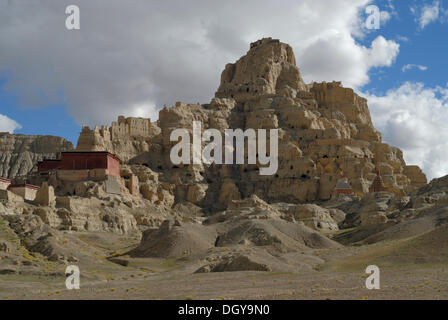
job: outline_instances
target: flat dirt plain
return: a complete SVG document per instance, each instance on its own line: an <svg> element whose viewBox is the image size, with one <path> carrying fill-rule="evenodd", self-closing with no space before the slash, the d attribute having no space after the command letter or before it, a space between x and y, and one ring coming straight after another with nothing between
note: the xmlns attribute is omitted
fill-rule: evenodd
<svg viewBox="0 0 448 320"><path fill-rule="evenodd" d="M114 241L116 251L125 251L137 245L137 239L106 235L90 235L86 233L77 235L81 240L96 246L97 254L95 263L79 265L81 273L81 288L77 290L67 290L65 284L65 265L61 263L47 264L46 271L20 273L0 275L0 299L151 299L155 300L178 299L194 300L205 299L379 299L448 299L448 269L444 259L434 263L434 257L429 247L425 251L430 259L426 260L420 249L417 254L408 249L409 244L419 249L425 243L420 238L383 242L372 245L343 247L321 250L314 250L314 254L326 262L310 270L306 268L300 269L295 272L259 272L251 271L194 273L200 266L199 262L188 257L176 259L133 258L123 255L120 259L129 265L123 266L109 261L105 258L103 245ZM371 264L377 264L381 271L380 278L381 289L377 290L367 290L365 284L366 275L365 268ZM406 248L405 257L400 253Z"/></svg>

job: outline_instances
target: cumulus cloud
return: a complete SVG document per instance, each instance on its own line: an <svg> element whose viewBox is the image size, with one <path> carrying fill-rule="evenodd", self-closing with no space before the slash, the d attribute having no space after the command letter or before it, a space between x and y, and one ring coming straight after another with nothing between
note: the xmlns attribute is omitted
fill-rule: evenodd
<svg viewBox="0 0 448 320"><path fill-rule="evenodd" d="M427 66L412 64L407 64L402 67L402 72L405 72L414 68L416 68L420 70L421 71L425 71L429 68Z"/></svg>
<svg viewBox="0 0 448 320"><path fill-rule="evenodd" d="M7 132L12 133L15 131L13 130L20 129L21 127L21 125L15 121L16 120L11 119L5 115L0 114L0 132Z"/></svg>
<svg viewBox="0 0 448 320"><path fill-rule="evenodd" d="M301 62L305 80L311 81L338 80L342 80L345 86L354 87L359 87L369 82L368 72L371 68L376 67L390 66L394 62L399 50L399 44L390 40L386 40L383 36L378 36L372 43L370 48L357 45L351 36L336 33L320 39L309 46L305 49L303 55L298 57Z"/></svg>
<svg viewBox="0 0 448 320"><path fill-rule="evenodd" d="M419 26L422 31L428 24L437 20L438 20L439 16L440 9L440 5L439 1L434 1L432 4L428 5L424 5L420 12L420 15L418 19Z"/></svg>
<svg viewBox="0 0 448 320"><path fill-rule="evenodd" d="M363 94L368 99L374 126L382 132L384 141L400 148L404 151L404 156L407 163L419 165L430 178L440 177L448 174L447 152L448 148L448 128L446 124L448 120L448 87L427 88L421 83L407 82L400 87L389 91L384 96L378 96L371 94Z"/></svg>
<svg viewBox="0 0 448 320"><path fill-rule="evenodd" d="M348 86L361 86L369 81L368 73L371 68L389 66L394 60L400 48L394 41L379 37L368 47L360 45L353 36L362 34L363 13L370 0L342 0L338 1L316 0L285 0L280 4L266 0L231 1L199 0L190 1L132 0L125 3L119 0L98 1L82 0L68 0L14 1L0 0L0 72L6 74L8 81L3 88L17 94L24 107L39 107L58 102L64 102L78 123L93 124L107 123L120 114L157 116L156 110L178 101L207 103L219 85L220 75L227 62L233 62L247 51L251 42L263 37L277 38L292 45L306 81L341 80ZM81 31L69 31L65 29L65 7L72 4L79 5L81 14Z"/></svg>

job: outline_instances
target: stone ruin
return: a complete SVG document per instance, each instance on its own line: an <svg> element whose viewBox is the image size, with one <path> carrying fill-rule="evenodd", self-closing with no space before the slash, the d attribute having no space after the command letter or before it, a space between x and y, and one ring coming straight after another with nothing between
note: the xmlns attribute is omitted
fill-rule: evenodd
<svg viewBox="0 0 448 320"><path fill-rule="evenodd" d="M213 210L225 209L232 201L255 195L269 203L282 202L296 203L329 200L342 173L348 180L354 193L359 196L367 194L379 169L386 189L401 196L409 193L426 184L426 177L417 166L409 166L404 162L402 150L382 142L381 134L373 126L366 99L359 96L351 88L344 88L340 82L305 83L296 64L292 48L278 40L267 38L252 43L247 54L234 63L227 64L221 76L221 83L213 99L207 104L189 104L178 102L174 107L161 109L157 123L142 119L121 117L109 127L91 129L84 127L78 141L77 151L108 151L115 154L127 164L145 166L157 175L158 183L163 183L174 197L174 204L187 201L199 206ZM259 176L259 165L173 165L170 160L170 149L176 142L170 142L170 133L177 128L187 128L191 131L193 121L201 121L203 130L213 128L222 132L227 128L279 129L279 168L274 176ZM140 182L142 190L152 189ZM134 193L136 180L131 182Z"/></svg>
<svg viewBox="0 0 448 320"><path fill-rule="evenodd" d="M93 130L87 126L83 126L77 144L76 151L97 151L112 150L114 154L118 155L120 159L128 160L131 157L148 150L145 140L152 138L160 133L160 128L148 118L140 118L119 116L117 121L112 123L110 127L104 125L100 127L96 126Z"/></svg>

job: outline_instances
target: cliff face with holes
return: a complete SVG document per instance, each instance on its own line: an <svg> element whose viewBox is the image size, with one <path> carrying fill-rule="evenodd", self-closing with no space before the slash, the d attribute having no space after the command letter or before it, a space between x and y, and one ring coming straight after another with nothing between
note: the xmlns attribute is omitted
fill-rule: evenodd
<svg viewBox="0 0 448 320"><path fill-rule="evenodd" d="M63 138L52 136L28 135L18 134L0 133L0 177L9 178L14 178L20 176L24 176L29 173L37 162L46 159L56 158L59 152L71 150L73 149L73 144Z"/></svg>
<svg viewBox="0 0 448 320"><path fill-rule="evenodd" d="M339 177L344 174L349 180L355 192L361 195L369 192L369 187L378 170L389 190L402 195L426 184L426 177L418 167L406 165L401 150L383 143L380 133L373 127L366 99L359 96L350 88L344 88L340 82L304 84L291 47L279 41L268 38L252 43L247 54L234 63L227 65L222 73L220 86L211 102L205 105L178 103L173 107L160 110L158 123L152 124L160 128L160 132L146 140L146 151L136 156L128 157L131 164L143 164L160 173L161 179L175 186L175 201L180 202L185 200L204 207L225 207L233 200L247 197L253 194L269 202L303 202L329 199ZM171 148L176 142L170 142L170 133L177 128L186 128L191 130L193 121L201 121L202 129L215 128L222 132L227 128L256 129L279 129L279 165L277 173L271 176L259 175L259 165L189 165L173 166L169 157Z"/></svg>

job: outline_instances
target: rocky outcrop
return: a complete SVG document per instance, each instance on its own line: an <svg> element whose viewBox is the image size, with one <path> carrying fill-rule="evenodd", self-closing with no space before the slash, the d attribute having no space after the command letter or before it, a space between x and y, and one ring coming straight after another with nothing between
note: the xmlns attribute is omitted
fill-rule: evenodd
<svg viewBox="0 0 448 320"><path fill-rule="evenodd" d="M270 95L280 95L295 98L300 91L307 91L307 87L301 77L299 70L296 66L295 56L292 49L289 45L282 43L278 40L273 40L268 38L260 40L251 44L249 52L235 63L226 65L225 69L221 76L221 83L216 94L216 98L232 98L238 103L256 100L261 96Z"/></svg>
<svg viewBox="0 0 448 320"><path fill-rule="evenodd" d="M404 168L404 172L407 177L411 180L413 186L419 188L425 186L428 182L426 176L418 166L412 165L411 166L407 166Z"/></svg>
<svg viewBox="0 0 448 320"><path fill-rule="evenodd" d="M24 216L10 217L9 222L10 226L19 237L26 248L30 251L40 253L45 256L51 261L66 261L75 262L79 260L73 253L62 245L62 243L67 242L62 233L53 229L46 224L45 225L38 216L32 215L26 215Z"/></svg>
<svg viewBox="0 0 448 320"><path fill-rule="evenodd" d="M0 133L0 177L13 178L19 176L24 176L30 172L38 162L44 159L53 159L57 158L58 153L64 151L68 151L73 149L73 144L63 138L52 136L28 135L18 134Z"/></svg>
<svg viewBox="0 0 448 320"><path fill-rule="evenodd" d="M91 231L110 232L120 234L126 234L134 232L138 232L137 223L134 217L125 205L118 203L111 202L107 205L103 202L95 198L87 199L80 199L65 197L56 198L57 204L57 208L37 208L31 213L41 218L43 222L54 228L78 231Z"/></svg>
<svg viewBox="0 0 448 320"><path fill-rule="evenodd" d="M383 143L380 133L373 127L366 99L359 96L350 88L344 88L340 82L304 84L290 46L269 38L252 43L247 54L233 64L228 64L222 74L220 86L210 104L187 104L179 102L174 107L161 109L158 123L160 134L146 141L153 151L143 153L132 159L130 163L143 164L160 173L161 179L175 186L175 202L190 201L205 208L224 209L234 200L248 197L253 194L271 203L276 202L299 203L330 199L337 182L341 175L347 178L355 194L359 196L369 193L369 189L378 171L388 191L403 196L426 184L426 177L418 167L406 165L401 150ZM170 142L170 133L177 128L185 128L192 132L193 121L199 121L204 129L216 129L222 133L227 129L279 129L279 168L273 176L260 176L261 164L227 165L173 165L170 159L170 150L177 142Z"/></svg>
<svg viewBox="0 0 448 320"><path fill-rule="evenodd" d="M342 225L343 228L353 228L352 230L336 235L334 239L343 244L353 244L374 243L382 241L404 239L434 232L441 227L446 227L448 220L448 175L434 180L407 196L401 197L389 192L379 192L368 194L360 200L347 201L343 203L329 202L323 204L329 207L342 209L348 214ZM436 241L434 245L439 246L440 243Z"/></svg>
<svg viewBox="0 0 448 320"><path fill-rule="evenodd" d="M148 176L127 177L126 185L133 195L142 197L158 205L170 206L186 201L212 212L223 210L234 201L255 195L269 203L281 202L294 204L329 200L340 176L346 177L355 195L362 196L369 193L369 188L379 171L387 191L403 196L426 184L426 178L418 167L406 165L401 150L383 143L380 133L373 127L366 99L359 96L351 88L344 88L340 82L305 84L296 63L292 48L278 40L267 38L252 43L247 54L234 63L227 65L222 73L220 86L209 104L189 104L178 102L173 107L161 109L157 123L149 119L121 117L109 127L84 127L78 141L77 150L84 151L106 150L118 155L124 163L149 168ZM176 129L183 128L193 133L193 122L200 123L201 130L214 129L223 134L226 129L278 129L278 168L273 175L260 175L262 169L260 150L256 153L257 164L249 164L245 155L245 164L236 165L172 163L170 156L172 148L179 141L171 141L171 133ZM329 213L317 213L314 209L314 214L322 224L326 216L332 219ZM338 224L328 220L322 229L334 229ZM202 148L207 144L201 141Z"/></svg>
<svg viewBox="0 0 448 320"><path fill-rule="evenodd" d="M44 206L49 206L55 204L56 200L53 187L48 185L48 183L44 182L37 192L36 196L34 201L38 204Z"/></svg>
<svg viewBox="0 0 448 320"><path fill-rule="evenodd" d="M345 214L343 211L336 209L326 209L314 204L292 205L294 204L278 204L273 206L278 209L288 220L295 222L301 222L305 225L315 230L329 231L334 230L332 231L338 230L338 223L342 222L345 218Z"/></svg>
<svg viewBox="0 0 448 320"><path fill-rule="evenodd" d="M150 119L130 117L126 118L120 116L117 121L112 123L110 127L101 126L101 128L96 127L92 129L84 125L78 140L76 150L79 151L108 151L118 156L123 161L128 161L134 157L143 153L153 151L151 147L152 143L149 141L160 133L160 129L156 123L151 123Z"/></svg>
<svg viewBox="0 0 448 320"><path fill-rule="evenodd" d="M444 176L433 180L428 184L419 189L412 194L408 207L417 210L426 210L430 208L439 207L448 205L448 176Z"/></svg>

